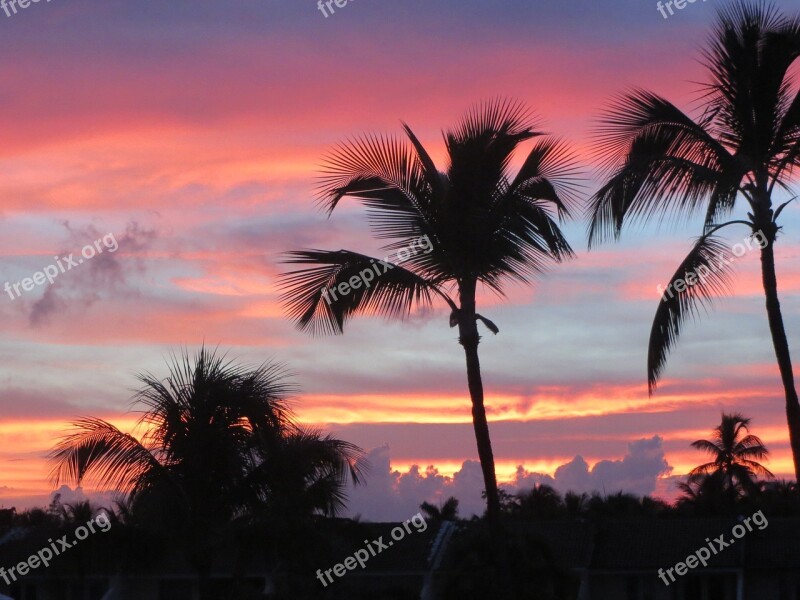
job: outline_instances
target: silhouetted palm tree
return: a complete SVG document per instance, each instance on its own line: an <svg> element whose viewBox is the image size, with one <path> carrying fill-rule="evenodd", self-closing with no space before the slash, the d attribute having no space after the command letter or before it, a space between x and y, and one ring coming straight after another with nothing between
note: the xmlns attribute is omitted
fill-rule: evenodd
<svg viewBox="0 0 800 600"><path fill-rule="evenodd" d="M138 423L145 429L140 440L101 419L83 418L74 423L78 431L62 439L50 454L53 482L78 484L90 476L106 487L129 493L133 512L161 513L159 521L173 524L180 520L189 532L226 524L236 516L268 507L292 505L295 510L333 514L342 506L348 476L358 483L363 467L363 452L354 445L299 428L291 420L286 398L293 389L282 367L270 363L251 370L235 365L203 347L193 360L186 354L170 363L170 375L163 381L147 373L138 377L144 385L134 398L145 407Z"/></svg>
<svg viewBox="0 0 800 600"><path fill-rule="evenodd" d="M417 306L428 307L437 296L451 308L450 325L459 329L459 342L465 350L474 427L487 495L489 520L498 518L500 507L478 355L478 320L496 334L498 327L475 311L478 283L501 296L508 280L527 283L550 263L573 255L554 218L567 216L574 196L576 168L564 143L542 136L524 106L506 101L493 101L470 110L457 127L444 133L449 162L442 173L409 127L403 125L409 142L392 137L368 136L343 144L328 157L318 195L330 213L347 196L364 202L376 237L392 241L382 249L396 252L403 265L389 266L375 258L351 251L308 250L291 252L286 262L309 267L283 275L284 299L289 313L302 330L341 333L346 320L358 313L378 313L390 317L405 317ZM539 137L516 175L511 173L508 165L521 142ZM346 293L331 293L331 289L347 290L351 281L354 287Z"/></svg>
<svg viewBox="0 0 800 600"><path fill-rule="evenodd" d="M424 501L420 506L421 511L426 515L428 521L454 521L458 519L458 512L459 500L451 496L438 506Z"/></svg>
<svg viewBox="0 0 800 600"><path fill-rule="evenodd" d="M523 517L536 520L543 519L554 518L562 515L565 511L563 500L560 494L553 487L546 484L537 484L531 490L526 490L517 494L517 502L515 513Z"/></svg>
<svg viewBox="0 0 800 600"><path fill-rule="evenodd" d="M680 487L692 497L704 492L708 493L708 487L714 489L719 488L723 496L735 498L744 493L752 493L757 491L756 477L760 476L772 478L772 473L757 461L767 459L769 452L758 437L749 433L750 419L737 413L722 415L721 423L713 431L711 440L698 440L690 444L696 449L706 452L713 457L712 461L698 466L691 471L687 482ZM697 484L696 489L692 489L692 484Z"/></svg>
<svg viewBox="0 0 800 600"><path fill-rule="evenodd" d="M728 287L731 267L721 260L725 247L715 234L723 227L741 223L760 239L762 278L771 335L785 393L787 417L796 476L800 479L800 412L787 339L779 302L773 249L779 230L777 220L788 201L776 207L773 196L776 188L787 189L800 160L800 92L790 77L790 67L800 55L800 17L782 17L772 5L761 3L736 3L720 11L717 28L704 55L711 82L703 89L703 110L695 120L665 99L650 92L637 90L623 97L606 116L600 133L600 149L605 156L609 179L591 200L590 245L608 236L619 237L624 220L705 213L704 232L674 274L656 312L649 343L648 380L651 394L662 372L668 352L676 342L686 318ZM719 221L732 213L741 197L746 202L747 220Z"/></svg>

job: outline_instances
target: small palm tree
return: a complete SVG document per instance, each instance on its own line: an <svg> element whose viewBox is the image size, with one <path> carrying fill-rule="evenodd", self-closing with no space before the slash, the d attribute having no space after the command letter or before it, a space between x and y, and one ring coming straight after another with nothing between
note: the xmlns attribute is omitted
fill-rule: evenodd
<svg viewBox="0 0 800 600"><path fill-rule="evenodd" d="M390 264L353 251L306 250L291 252L286 262L308 267L283 275L284 299L289 314L300 328L323 333L341 333L346 321L357 313L377 313L390 317L407 317L415 307L427 307L438 297L450 308L450 327L458 327L460 344L464 347L474 428L487 496L487 514L493 522L500 516L500 506L478 354L479 321L495 334L499 328L477 312L476 299L479 284L501 296L507 281L528 282L554 261L562 261L573 254L555 219L567 216L576 190L576 168L564 143L541 135L524 106L506 101L495 101L477 107L467 113L457 127L444 133L449 163L442 173L407 124L403 126L409 142L391 137L365 137L342 145L327 158L319 195L330 214L346 196L362 201L367 207L376 238L392 241L382 249L397 252L403 264ZM516 175L512 174L508 165L521 142L538 138ZM331 294L351 282L355 284L349 293Z"/></svg>
<svg viewBox="0 0 800 600"><path fill-rule="evenodd" d="M134 398L145 407L138 422L145 430L140 440L99 418L83 418L73 423L78 430L61 440L50 454L53 482L79 484L86 478L93 478L105 487L128 493L133 512L159 513L171 525L182 518L182 525L193 532L226 524L236 516L263 509L264 505L302 506L310 514L317 512L333 514L342 507L348 477L359 483L364 465L364 453L354 445L299 428L291 419L286 396L294 389L281 366L269 363L254 369L239 367L203 347L193 360L186 354L170 363L170 375L163 381L147 373L138 377L144 385ZM285 493L291 501L278 501Z"/></svg>
<svg viewBox="0 0 800 600"><path fill-rule="evenodd" d="M428 521L436 522L441 521L454 521L458 520L459 507L459 500L451 496L438 506L425 501L420 506L421 511L425 513Z"/></svg>
<svg viewBox="0 0 800 600"><path fill-rule="evenodd" d="M562 515L564 511L564 501L560 493L551 486L544 484L537 484L532 489L522 492L517 495L517 500L516 513L527 518L536 520L554 518Z"/></svg>
<svg viewBox="0 0 800 600"><path fill-rule="evenodd" d="M718 489L724 497L736 498L743 493L753 493L758 489L756 478L760 476L772 478L773 474L765 467L758 462L767 458L770 453L758 437L749 433L750 420L738 413L730 414L723 413L721 423L713 431L711 440L697 440L690 445L712 456L713 460L694 468L690 473L688 481L680 487L690 496L697 496L708 492L709 488Z"/></svg>
<svg viewBox="0 0 800 600"><path fill-rule="evenodd" d="M705 213L703 234L675 272L656 312L650 335L648 362L648 387L652 393L666 363L667 354L676 342L686 320L730 285L730 265L724 261L725 246L715 234L729 225L744 225L758 240L761 251L762 280L771 335L785 394L787 418L796 477L800 480L800 411L787 339L778 296L774 250L779 231L778 218L788 202L775 206L775 189L787 189L800 164L800 91L790 75L790 68L800 55L800 17L782 17L772 5L761 3L736 3L720 11L718 25L704 55L710 81L703 91L703 109L697 120L692 118L662 97L642 90L625 95L606 116L600 133L600 149L606 157L608 179L591 201L590 245L611 235L618 238L625 220ZM748 218L721 222L744 200Z"/></svg>

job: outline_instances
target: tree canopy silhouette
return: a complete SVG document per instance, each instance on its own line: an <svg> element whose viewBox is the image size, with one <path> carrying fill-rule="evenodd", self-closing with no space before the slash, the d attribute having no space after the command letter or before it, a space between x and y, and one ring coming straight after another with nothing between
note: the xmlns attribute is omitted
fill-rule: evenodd
<svg viewBox="0 0 800 600"><path fill-rule="evenodd" d="M785 394L787 416L796 477L800 478L800 412L787 339L778 296L774 251L780 228L777 221L788 202L775 206L775 189L787 190L800 162L800 91L789 70L800 55L800 16L782 16L773 4L738 1L720 10L715 30L703 55L709 81L703 88L702 105L698 118L690 117L666 99L643 89L623 95L605 115L598 132L598 148L604 157L606 181L590 202L589 246L608 237L619 237L625 221L643 221L675 215L704 214L704 231L672 277L668 290L659 304L651 330L647 366L649 388L652 393L687 318L699 314L699 308L726 291L731 279L731 265L717 259L726 248L716 233L725 226L742 225L765 240L761 247L762 280L770 331ZM743 201L746 205L746 219L725 220ZM685 286L677 280L694 281Z"/></svg>
<svg viewBox="0 0 800 600"><path fill-rule="evenodd" d="M568 215L577 195L577 169L566 143L543 135L528 109L514 101L496 100L473 107L454 128L443 132L449 163L441 172L409 126L404 125L407 141L395 137L365 136L340 145L326 158L318 197L330 214L346 196L361 201L366 207L375 238L390 241L382 250L401 252L427 239L425 252L411 253L402 265L376 269L381 273L366 285L358 284L381 260L347 250L301 250L288 253L287 262L305 267L283 275L284 300L288 313L300 328L317 333L342 333L346 320L359 313L376 313L391 317L406 317L417 307L428 307L438 298L450 308L450 327L458 327L459 341L465 352L474 427L486 491L489 519L496 519L501 513L478 354L478 321L497 334L498 326L477 312L476 297L479 284L502 296L505 285L512 281L529 283L549 265L574 255L557 222ZM516 175L509 170L513 155L522 142L536 139ZM332 299L326 292L353 280L359 287Z"/></svg>
<svg viewBox="0 0 800 600"><path fill-rule="evenodd" d="M692 470L686 483L681 484L681 489L692 499L704 494L735 500L742 494L757 492L758 488L756 480L759 476L772 478L773 474L759 462L767 458L770 453L758 437L749 433L750 419L738 413L730 414L723 413L720 424L714 429L710 440L703 439L693 442L691 446L710 455L712 460L697 467Z"/></svg>
<svg viewBox="0 0 800 600"><path fill-rule="evenodd" d="M53 483L81 484L86 478L128 494L132 510L160 512L162 524L180 522L190 530L218 527L241 515L268 508L334 515L344 506L347 481L361 482L366 464L363 451L354 445L301 427L293 421L287 398L294 388L282 366L270 363L251 369L237 365L215 352L202 348L193 359L186 353L170 362L170 374L164 381L148 373L138 375L143 385L133 401L144 408L138 421L144 432L139 439L102 419L87 417L73 422L77 430L61 440L50 453Z"/></svg>

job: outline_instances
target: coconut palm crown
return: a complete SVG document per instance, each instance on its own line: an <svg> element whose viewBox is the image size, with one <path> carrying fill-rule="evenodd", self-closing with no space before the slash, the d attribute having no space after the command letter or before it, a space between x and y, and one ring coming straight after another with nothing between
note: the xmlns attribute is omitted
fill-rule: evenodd
<svg viewBox="0 0 800 600"><path fill-rule="evenodd" d="M691 483L701 483L706 480L710 480L725 494L737 495L741 493L751 493L757 489L756 481L757 477L774 478L773 474L759 462L769 457L769 452L759 437L749 433L750 419L738 413L730 414L723 413L720 424L714 429L710 440L703 439L693 442L691 446L710 455L712 460L693 469L690 473L688 481L682 488L687 491L691 490Z"/></svg>

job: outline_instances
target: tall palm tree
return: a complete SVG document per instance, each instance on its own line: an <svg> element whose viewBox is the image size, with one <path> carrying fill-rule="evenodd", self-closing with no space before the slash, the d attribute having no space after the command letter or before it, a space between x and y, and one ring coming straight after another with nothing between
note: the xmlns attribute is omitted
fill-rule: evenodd
<svg viewBox="0 0 800 600"><path fill-rule="evenodd" d="M676 342L687 317L698 314L699 308L727 289L731 277L730 266L722 261L726 247L715 234L724 227L743 224L760 242L763 286L771 335L785 393L787 419L796 475L800 480L800 410L786 334L779 302L773 249L779 232L778 219L788 202L775 207L775 189L787 189L800 164L800 92L790 76L790 68L800 54L800 16L784 17L772 5L761 3L734 3L720 11L716 28L703 58L711 80L703 89L702 110L695 120L664 98L641 89L623 96L605 116L599 132L599 148L607 158L604 166L609 177L590 203L589 246L611 235L618 238L624 221L693 214L700 209L705 213L703 233L674 274L656 312L650 336L648 359L648 387L652 394L671 349ZM744 201L748 218L721 222Z"/></svg>
<svg viewBox="0 0 800 600"><path fill-rule="evenodd" d="M290 488L293 502L302 503L308 514L315 512L334 514L342 505L348 477L360 482L364 463L364 453L354 445L299 428L292 420L286 397L294 389L280 365L266 364L254 369L243 368L204 348L193 359L186 354L171 361L169 376L163 381L147 373L138 377L144 385L134 398L143 408L139 423L145 431L139 439L98 418L82 418L73 423L78 430L62 439L51 452L53 482L80 484L87 476L106 486L129 494L132 511L159 512L170 525L183 518L182 525L191 532L226 524L236 516L278 504L277 497Z"/></svg>
<svg viewBox="0 0 800 600"><path fill-rule="evenodd" d="M742 493L751 493L757 490L756 476L772 478L773 474L758 461L768 458L769 452L758 437L749 433L750 419L738 413L730 414L723 413L721 423L713 430L711 440L697 440L690 445L694 448L710 454L713 460L696 467L690 472L688 482L681 487L689 496L704 492L703 482L709 483L712 488L718 488L724 497L736 498ZM692 488L692 484L696 484L697 489Z"/></svg>
<svg viewBox="0 0 800 600"><path fill-rule="evenodd" d="M318 196L330 214L346 196L364 202L376 239L391 240L382 250L396 251L403 264L392 265L353 251L302 250L289 253L287 263L310 266L283 275L284 299L289 314L300 328L317 333L342 333L345 322L356 313L377 313L389 317L407 317L415 307L428 307L436 297L450 308L450 327L458 327L459 341L465 352L474 428L487 496L487 514L493 522L499 517L500 507L478 353L479 339L478 320L495 334L498 327L477 312L476 297L479 284L502 296L507 281L528 282L553 261L561 261L573 254L555 219L567 216L576 191L576 168L565 143L542 135L525 106L498 99L472 108L455 128L443 132L449 163L441 172L411 129L404 124L407 141L395 137L367 136L343 144L331 153L325 164ZM519 144L538 137L516 175L511 174L510 163ZM351 281L357 288L339 296L329 293ZM369 285L358 283L369 275Z"/></svg>

